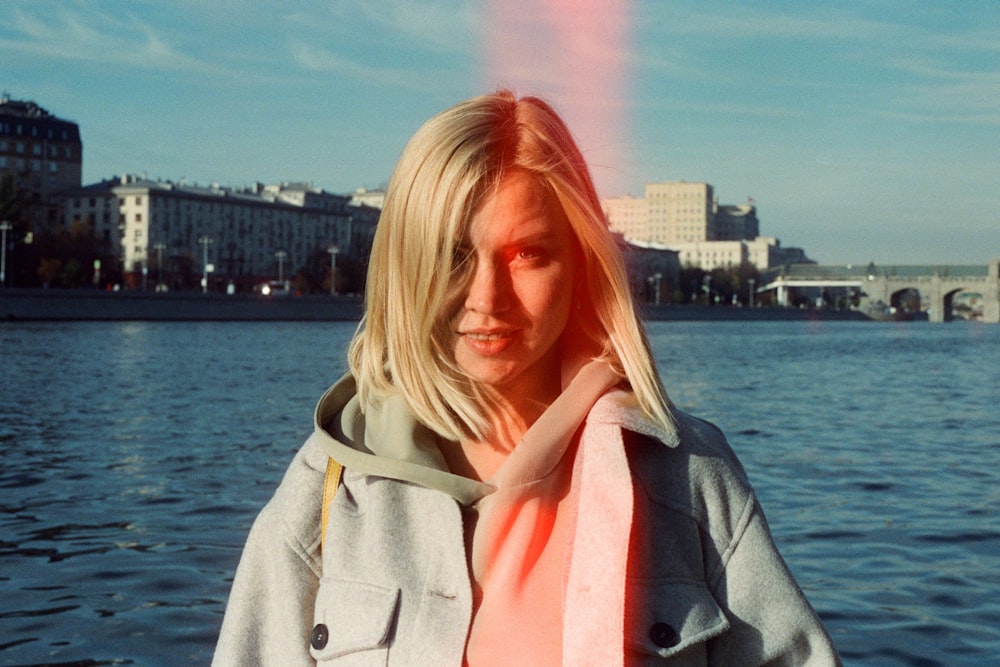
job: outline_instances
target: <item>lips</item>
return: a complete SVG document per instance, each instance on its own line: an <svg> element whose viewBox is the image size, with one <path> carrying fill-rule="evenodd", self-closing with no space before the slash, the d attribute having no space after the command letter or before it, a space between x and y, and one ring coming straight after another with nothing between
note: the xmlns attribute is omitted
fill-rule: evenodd
<svg viewBox="0 0 1000 667"><path fill-rule="evenodd" d="M472 351L482 356L493 356L501 353L513 344L516 338L516 332L512 330L483 329L459 332L463 343Z"/></svg>

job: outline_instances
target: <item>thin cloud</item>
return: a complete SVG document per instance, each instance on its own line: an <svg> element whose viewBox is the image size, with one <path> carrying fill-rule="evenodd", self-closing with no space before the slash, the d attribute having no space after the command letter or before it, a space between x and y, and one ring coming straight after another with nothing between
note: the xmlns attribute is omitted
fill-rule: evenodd
<svg viewBox="0 0 1000 667"><path fill-rule="evenodd" d="M6 31L10 36L0 38L0 49L33 58L80 61L150 69L222 74L218 67L182 53L172 45L151 25L132 16L120 18L116 15L77 10L61 6L51 17L47 15L44 19L16 7L10 14L11 19ZM45 11L40 5L36 12Z"/></svg>
<svg viewBox="0 0 1000 667"><path fill-rule="evenodd" d="M378 1L340 0L324 5L324 11L317 13L314 6L295 8L284 15L284 22L300 34L319 35L347 34L344 26L349 25L351 37L429 53L465 55L475 50L475 28L478 22L479 13L474 4L453 0L432 2L424 0L382 0Z"/></svg>
<svg viewBox="0 0 1000 667"><path fill-rule="evenodd" d="M689 35L710 37L717 40L750 39L778 39L820 40L827 39L867 40L876 37L884 37L899 33L899 27L893 24L825 11L818 11L812 14L796 14L767 12L759 9L743 9L727 6L724 12L716 14L701 12L681 13L667 21L662 16L656 21L649 17L646 24L654 33L664 35ZM658 14L662 8L650 10Z"/></svg>
<svg viewBox="0 0 1000 667"><path fill-rule="evenodd" d="M465 53L474 48L474 29L479 14L471 3L455 1L443 2L431 2L424 0L393 0L388 2L361 2L357 3L371 23L382 26L391 34L407 37L413 42L438 51L449 53Z"/></svg>
<svg viewBox="0 0 1000 667"><path fill-rule="evenodd" d="M304 69L314 72L334 74L358 82L366 82L378 85L424 92L441 85L441 72L427 73L404 69L369 65L350 58L327 49L300 42L292 43L292 53L294 61Z"/></svg>

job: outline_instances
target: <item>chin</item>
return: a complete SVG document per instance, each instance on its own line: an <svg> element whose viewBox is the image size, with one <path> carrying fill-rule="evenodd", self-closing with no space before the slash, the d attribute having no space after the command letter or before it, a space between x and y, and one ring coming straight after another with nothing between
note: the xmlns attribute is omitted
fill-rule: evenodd
<svg viewBox="0 0 1000 667"><path fill-rule="evenodd" d="M513 381L519 374L516 369L508 367L497 368L483 367L487 364L477 364L473 365L461 365L462 369L473 382L499 389L505 385Z"/></svg>

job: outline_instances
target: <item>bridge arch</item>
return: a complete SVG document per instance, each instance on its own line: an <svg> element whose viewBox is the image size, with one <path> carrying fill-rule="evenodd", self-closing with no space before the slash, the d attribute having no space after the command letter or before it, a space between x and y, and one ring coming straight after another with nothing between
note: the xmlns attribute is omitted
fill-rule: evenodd
<svg viewBox="0 0 1000 667"><path fill-rule="evenodd" d="M956 296L970 290L965 287L951 289L943 293L942 297L943 307L943 321L948 322L954 319L953 301Z"/></svg>
<svg viewBox="0 0 1000 667"><path fill-rule="evenodd" d="M917 286L904 286L891 292L890 297L890 304L896 313L904 317L913 317L922 311L921 305L925 296Z"/></svg>

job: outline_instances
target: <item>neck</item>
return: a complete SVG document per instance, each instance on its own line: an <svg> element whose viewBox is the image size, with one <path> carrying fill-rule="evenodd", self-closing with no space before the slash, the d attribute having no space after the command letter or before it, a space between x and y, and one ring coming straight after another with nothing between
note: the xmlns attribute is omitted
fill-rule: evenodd
<svg viewBox="0 0 1000 667"><path fill-rule="evenodd" d="M514 399L510 393L492 392L489 413L491 424L487 434L482 438L464 438L458 442L441 443L441 449L451 472L481 481L490 478L499 468L521 440L527 430L548 407L557 394L542 400L538 397Z"/></svg>

